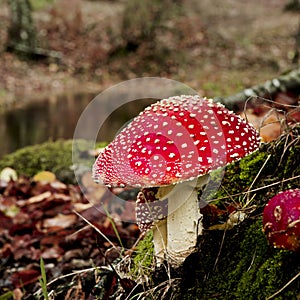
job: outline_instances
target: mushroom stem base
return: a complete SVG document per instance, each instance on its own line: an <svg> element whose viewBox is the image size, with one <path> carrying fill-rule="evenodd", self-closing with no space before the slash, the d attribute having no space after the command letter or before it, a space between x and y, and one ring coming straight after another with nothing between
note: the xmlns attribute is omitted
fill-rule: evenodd
<svg viewBox="0 0 300 300"><path fill-rule="evenodd" d="M202 234L203 227L201 222L202 216L200 212L197 194L198 189L207 183L209 175L205 175L191 181L184 182L173 187L173 188L170 192L170 189L166 190L164 195L164 188L160 188L159 192L164 198L168 198L168 207L167 230L167 254L170 259L170 264L180 264L184 261L186 257L194 251L197 241L197 237Z"/></svg>

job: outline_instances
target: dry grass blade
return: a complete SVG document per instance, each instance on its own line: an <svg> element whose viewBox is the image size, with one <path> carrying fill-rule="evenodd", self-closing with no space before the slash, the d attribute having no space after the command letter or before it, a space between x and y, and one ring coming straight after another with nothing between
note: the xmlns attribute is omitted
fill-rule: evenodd
<svg viewBox="0 0 300 300"><path fill-rule="evenodd" d="M242 195L246 195L250 193L252 193L266 189L268 189L270 187L282 184L283 183L296 179L300 178L300 175L299 175L279 181L272 183L271 184L256 188L257 189L254 189L239 193L230 195L231 196L226 196L214 199L211 200L211 201L227 199L233 197L237 197Z"/></svg>
<svg viewBox="0 0 300 300"><path fill-rule="evenodd" d="M265 299L267 300L272 299L282 292L282 291L286 288L294 281L300 276L300 272L297 274L287 283L280 289L276 292L267 298Z"/></svg>
<svg viewBox="0 0 300 300"><path fill-rule="evenodd" d="M111 270L111 268L104 266L100 266L102 267L94 267L80 270L74 271L70 273L62 275L48 282L47 281L47 286L50 286L56 282L65 278L77 275L82 273L95 271L96 270L104 269L107 270ZM42 289L40 289L34 293L36 294L34 295L38 295L41 293ZM48 294L50 297L50 294L54 291L50 291Z"/></svg>
<svg viewBox="0 0 300 300"><path fill-rule="evenodd" d="M265 166L269 160L271 156L270 154L269 154L264 163L256 175L256 176L252 182L248 190L251 190L254 184L258 178ZM247 206L251 201L250 198L250 194L246 194L245 197L247 196L247 200L245 206L246 208Z"/></svg>
<svg viewBox="0 0 300 300"><path fill-rule="evenodd" d="M116 248L116 246L109 240L107 236L102 233L100 229L95 226L80 214L74 210L73 211L74 213L82 219L89 225L104 238L113 248Z"/></svg>
<svg viewBox="0 0 300 300"><path fill-rule="evenodd" d="M170 288L173 288L180 283L181 279L182 278L172 278L174 279L170 279L161 283L155 287L144 292L140 293L137 299L139 300L146 299L156 300L157 299L165 299L167 298L163 298L166 297L168 292ZM173 299L172 295L170 295L171 296L167 299L170 300Z"/></svg>

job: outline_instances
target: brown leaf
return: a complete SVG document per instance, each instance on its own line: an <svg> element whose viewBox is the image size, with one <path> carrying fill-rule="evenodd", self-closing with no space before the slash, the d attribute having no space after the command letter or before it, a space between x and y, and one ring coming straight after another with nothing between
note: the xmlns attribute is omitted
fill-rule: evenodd
<svg viewBox="0 0 300 300"><path fill-rule="evenodd" d="M11 218L7 216L1 211L0 212L0 235L3 231L4 232L10 229L13 224L13 222L12 218Z"/></svg>
<svg viewBox="0 0 300 300"><path fill-rule="evenodd" d="M74 206L75 211L80 212L84 211L94 206L92 203L75 203Z"/></svg>
<svg viewBox="0 0 300 300"><path fill-rule="evenodd" d="M47 191L43 193L36 196L30 197L29 199L25 200L20 200L18 201L18 205L22 207L26 205L32 204L44 201L45 200L51 196L51 192L49 191Z"/></svg>
<svg viewBox="0 0 300 300"><path fill-rule="evenodd" d="M68 188L67 185L57 180L56 180L50 183L50 185L51 187L57 190L59 189L60 190L66 190Z"/></svg>
<svg viewBox="0 0 300 300"><path fill-rule="evenodd" d="M278 109L283 109L288 108L287 105L293 105L297 104L298 99L295 98L295 96L287 93L282 93L282 92L277 94L274 101L275 101L275 107L280 108Z"/></svg>
<svg viewBox="0 0 300 300"><path fill-rule="evenodd" d="M244 118L246 118L245 115L247 116L247 120L258 130L259 130L260 134L261 137L264 142L269 142L277 138L281 133L282 132L280 123L283 118L283 115L276 112L271 113L271 115L268 111L267 113L263 112L259 115L252 113L250 110L240 115Z"/></svg>
<svg viewBox="0 0 300 300"><path fill-rule="evenodd" d="M14 300L22 300L23 295L24 295L20 288L15 288L17 289L14 289L13 294L14 296Z"/></svg>
<svg viewBox="0 0 300 300"><path fill-rule="evenodd" d="M38 181L44 183L48 183L52 182L56 180L56 177L54 173L47 171L42 171L38 173L33 177L33 181Z"/></svg>
<svg viewBox="0 0 300 300"><path fill-rule="evenodd" d="M55 247L47 248L42 252L42 258L45 259L50 259L59 258L63 255L64 251L63 249L57 246L53 246Z"/></svg>
<svg viewBox="0 0 300 300"><path fill-rule="evenodd" d="M287 118L288 116L288 121L295 122L300 122L300 108L295 108L297 109L292 110L289 112Z"/></svg>
<svg viewBox="0 0 300 300"><path fill-rule="evenodd" d="M11 245L11 250L15 260L20 260L26 258L28 258L32 260L38 260L40 257L40 250L33 247L34 243L38 242L29 234L24 234L26 235L19 236L15 236Z"/></svg>
<svg viewBox="0 0 300 300"><path fill-rule="evenodd" d="M40 273L38 270L30 269L23 269L25 270L18 271L11 275L10 280L15 287L18 288L22 287L34 282L38 281L39 275L40 277Z"/></svg>
<svg viewBox="0 0 300 300"><path fill-rule="evenodd" d="M69 227L74 224L77 218L74 214L65 215L63 214L59 214L55 217L46 219L43 221L43 227L47 229L51 227L64 228L65 228Z"/></svg>

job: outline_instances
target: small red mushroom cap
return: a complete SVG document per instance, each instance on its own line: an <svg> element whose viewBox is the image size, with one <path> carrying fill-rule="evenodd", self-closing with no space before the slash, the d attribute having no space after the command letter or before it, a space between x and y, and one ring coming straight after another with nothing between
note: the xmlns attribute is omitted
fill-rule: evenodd
<svg viewBox="0 0 300 300"><path fill-rule="evenodd" d="M221 104L208 99L197 96L188 96L182 95L168 98L157 102L148 107L135 118L127 127L123 129L98 157L93 168L93 175L95 180L109 186L122 186L126 185L138 187L152 187L173 184L193 179L241 158L258 149L260 141L257 131L247 122L227 109Z"/></svg>
<svg viewBox="0 0 300 300"><path fill-rule="evenodd" d="M281 192L269 200L263 211L263 230L270 244L277 248L285 249L295 251L300 251L300 189L294 189Z"/></svg>

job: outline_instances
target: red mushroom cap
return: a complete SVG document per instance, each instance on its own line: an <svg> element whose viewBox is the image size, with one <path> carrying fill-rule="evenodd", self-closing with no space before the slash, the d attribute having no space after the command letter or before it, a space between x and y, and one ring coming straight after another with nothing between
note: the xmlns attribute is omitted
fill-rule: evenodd
<svg viewBox="0 0 300 300"><path fill-rule="evenodd" d="M208 99L197 96L175 96L157 102L148 107L135 118L127 127L123 129L98 157L93 168L94 179L110 186L122 186L127 185L140 187L163 186L193 179L241 158L255 151L259 145L259 136L256 130L247 122L227 109L221 104Z"/></svg>
<svg viewBox="0 0 300 300"><path fill-rule="evenodd" d="M294 189L281 192L269 200L263 211L263 230L270 244L277 248L279 248L296 251L300 251L300 189Z"/></svg>

